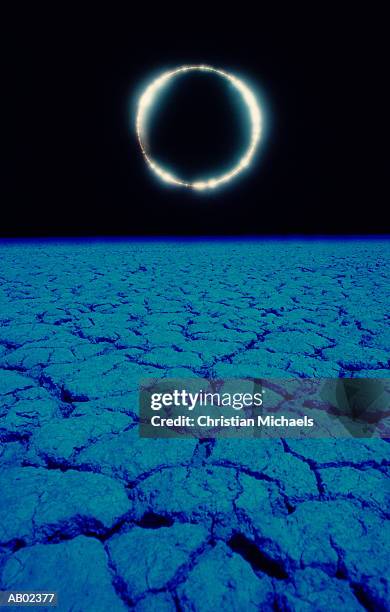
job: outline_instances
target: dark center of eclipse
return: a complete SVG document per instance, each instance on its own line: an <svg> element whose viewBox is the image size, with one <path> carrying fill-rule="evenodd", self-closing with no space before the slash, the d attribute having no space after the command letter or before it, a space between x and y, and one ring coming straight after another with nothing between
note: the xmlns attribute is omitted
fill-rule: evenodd
<svg viewBox="0 0 390 612"><path fill-rule="evenodd" d="M146 141L149 154L157 164L181 179L189 182L218 176L231 169L241 158L249 146L251 130L247 107L240 93L226 79L215 74L195 72L179 75L171 79L157 94L146 121Z"/></svg>

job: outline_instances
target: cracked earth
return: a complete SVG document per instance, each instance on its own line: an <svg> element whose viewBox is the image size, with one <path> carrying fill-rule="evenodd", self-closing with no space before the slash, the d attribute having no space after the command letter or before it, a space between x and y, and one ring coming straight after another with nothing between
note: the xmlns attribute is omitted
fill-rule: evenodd
<svg viewBox="0 0 390 612"><path fill-rule="evenodd" d="M388 315L389 243L381 240L340 242L187 242L25 243L0 245L0 587L5 590L59 590L59 610L244 610L389 610L389 501L390 447L385 439L253 440L141 440L138 431L138 384L142 377L388 377L390 339Z"/></svg>

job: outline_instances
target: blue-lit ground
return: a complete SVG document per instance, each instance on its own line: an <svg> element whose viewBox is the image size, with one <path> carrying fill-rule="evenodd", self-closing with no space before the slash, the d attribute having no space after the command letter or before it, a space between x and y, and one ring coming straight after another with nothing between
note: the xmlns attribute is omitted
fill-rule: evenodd
<svg viewBox="0 0 390 612"><path fill-rule="evenodd" d="M325 241L311 242L159 242L25 243L0 245L0 382L1 448L0 495L1 589L59 590L60 610L242 610L389 610L388 576L390 446L385 440L207 441L139 439L136 421L138 381L144 376L277 377L389 376L390 326L388 322L390 243L385 241Z"/></svg>

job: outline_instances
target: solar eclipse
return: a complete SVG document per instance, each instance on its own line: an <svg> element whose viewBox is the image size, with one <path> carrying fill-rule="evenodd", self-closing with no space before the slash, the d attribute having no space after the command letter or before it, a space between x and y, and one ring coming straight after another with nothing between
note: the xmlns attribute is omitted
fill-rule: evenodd
<svg viewBox="0 0 390 612"><path fill-rule="evenodd" d="M173 70L165 72L150 83L139 98L136 120L136 133L141 150L146 162L153 172L165 183L199 191L214 189L232 180L251 164L262 134L262 115L256 97L248 86L240 79L234 75L223 70L206 65L184 65ZM240 158L232 167L221 174L211 172L205 179L190 181L179 177L156 161L150 152L146 136L148 115L153 106L158 103L158 97L164 87L177 76L193 72L212 74L227 81L239 94L243 104L244 109L248 116L250 124L250 136L248 146Z"/></svg>

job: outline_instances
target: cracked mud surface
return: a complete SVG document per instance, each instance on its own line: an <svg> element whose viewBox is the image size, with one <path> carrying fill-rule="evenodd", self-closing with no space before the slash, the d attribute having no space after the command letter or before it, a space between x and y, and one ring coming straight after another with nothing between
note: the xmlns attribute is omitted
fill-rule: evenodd
<svg viewBox="0 0 390 612"><path fill-rule="evenodd" d="M386 440L140 440L137 425L138 384L141 377L286 377L388 376L390 339L388 313L390 243L383 241L321 242L78 243L0 244L0 572L2 589L59 590L59 610L241 610L389 610L389 499L390 447Z"/></svg>

